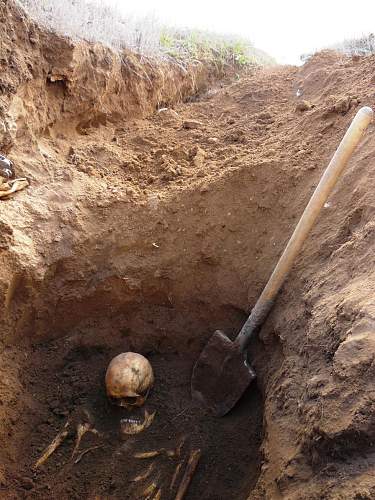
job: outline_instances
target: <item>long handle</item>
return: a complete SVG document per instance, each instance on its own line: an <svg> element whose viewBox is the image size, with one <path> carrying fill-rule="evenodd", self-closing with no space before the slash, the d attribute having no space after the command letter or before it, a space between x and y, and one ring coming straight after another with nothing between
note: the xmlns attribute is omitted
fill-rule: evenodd
<svg viewBox="0 0 375 500"><path fill-rule="evenodd" d="M241 330L235 341L241 348L245 349L251 337L264 322L274 303L276 296L293 264L295 258L307 237L328 197L361 139L364 132L373 118L373 110L369 107L362 107L357 113L330 162L312 196L303 214L260 297L252 310L251 314Z"/></svg>

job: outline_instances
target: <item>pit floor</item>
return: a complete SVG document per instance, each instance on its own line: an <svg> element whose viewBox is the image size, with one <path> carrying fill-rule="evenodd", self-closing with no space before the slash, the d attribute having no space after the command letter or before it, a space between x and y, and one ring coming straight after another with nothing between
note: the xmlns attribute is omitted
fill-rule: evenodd
<svg viewBox="0 0 375 500"><path fill-rule="evenodd" d="M193 405L190 396L190 375L195 358L175 354L145 353L154 368L155 386L143 408L130 413L126 409L113 406L107 400L104 388L104 374L109 361L120 351L96 346L72 346L63 339L34 347L27 357L23 371L23 385L29 396L29 409L15 425L18 429L9 445L17 446L17 458L13 467L12 485L16 494L15 498L60 499L128 499L159 498L143 492L154 482L160 490L162 499L174 498L191 450L201 449L201 457L187 494L186 499L225 500L246 499L254 486L259 473L261 458L259 450L262 438L262 399L254 383L234 410L228 416L217 418L207 415L203 409ZM149 413L156 411L156 416L151 426L140 434L124 438L120 432L120 419L126 417L142 417L146 408ZM68 419L70 423L68 437L41 467L33 470L33 465ZM81 451L94 447L75 464L78 454L72 459L77 424L90 418L100 435L89 433L83 437L80 447ZM163 454L151 459L134 458L134 453L161 449L174 449L185 439L179 458L169 458ZM183 462L175 487L170 490L170 482L179 462ZM145 480L136 482L131 480L142 474L151 466L152 472Z"/></svg>

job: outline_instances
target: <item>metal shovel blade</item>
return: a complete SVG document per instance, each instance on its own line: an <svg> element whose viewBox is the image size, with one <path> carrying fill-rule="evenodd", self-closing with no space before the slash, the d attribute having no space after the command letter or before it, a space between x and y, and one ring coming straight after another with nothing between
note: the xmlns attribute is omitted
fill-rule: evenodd
<svg viewBox="0 0 375 500"><path fill-rule="evenodd" d="M194 367L191 382L191 390L193 399L200 402L212 412L215 416L223 416L231 410L243 394L246 389L256 376L254 370L248 365L245 353L221 331L216 331L212 336L204 349Z"/></svg>

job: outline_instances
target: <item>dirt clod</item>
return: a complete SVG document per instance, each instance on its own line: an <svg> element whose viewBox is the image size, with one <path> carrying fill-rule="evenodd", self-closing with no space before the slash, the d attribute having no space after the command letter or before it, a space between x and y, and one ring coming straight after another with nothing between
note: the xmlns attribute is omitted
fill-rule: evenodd
<svg viewBox="0 0 375 500"><path fill-rule="evenodd" d="M182 124L183 128L188 129L198 129L202 127L203 123L197 120L184 120Z"/></svg>
<svg viewBox="0 0 375 500"><path fill-rule="evenodd" d="M302 112L310 110L313 106L309 101L303 100L296 104L296 111L298 111Z"/></svg>

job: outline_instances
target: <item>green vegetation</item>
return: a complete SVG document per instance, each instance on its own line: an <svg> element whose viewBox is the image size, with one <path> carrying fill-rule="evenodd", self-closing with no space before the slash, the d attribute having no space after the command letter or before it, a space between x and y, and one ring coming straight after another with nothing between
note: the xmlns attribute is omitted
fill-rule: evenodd
<svg viewBox="0 0 375 500"><path fill-rule="evenodd" d="M265 65L275 64L274 60L264 52L256 48L248 41L244 39L195 30L173 30L166 28L160 32L160 48L163 53L181 62L202 61L215 64L220 67L228 65L243 67L254 64Z"/></svg>
<svg viewBox="0 0 375 500"><path fill-rule="evenodd" d="M163 27L153 15L142 18L125 15L115 7L102 5L84 0L16 0L36 21L50 29L77 40L81 39L93 42L99 42L116 50L120 51L126 48L143 56L150 56L154 58L166 58L171 59L182 65L197 61L216 65L218 69L231 65L239 68L254 64L266 65L275 64L274 60L261 50L254 48L249 41L234 37L193 30L180 30Z"/></svg>

